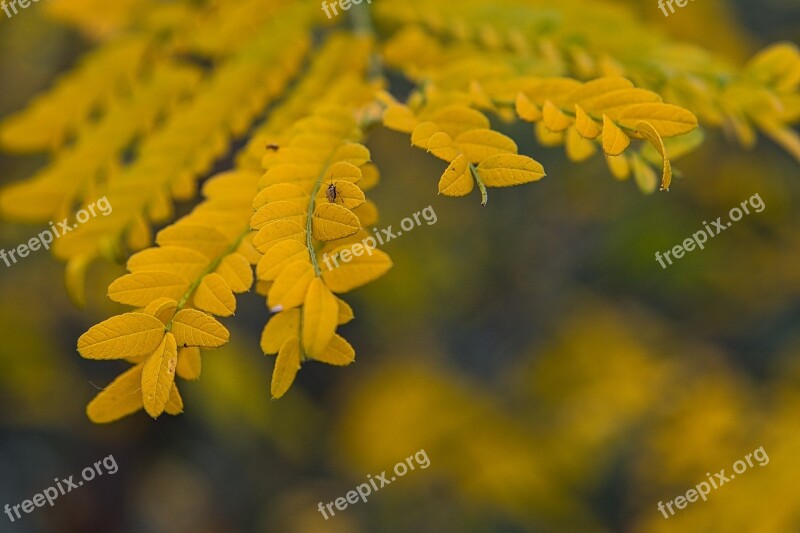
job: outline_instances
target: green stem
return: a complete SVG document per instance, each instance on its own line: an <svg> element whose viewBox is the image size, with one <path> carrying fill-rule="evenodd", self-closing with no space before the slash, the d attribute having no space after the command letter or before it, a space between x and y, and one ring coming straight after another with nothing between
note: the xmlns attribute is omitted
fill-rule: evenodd
<svg viewBox="0 0 800 533"><path fill-rule="evenodd" d="M486 206L488 199L488 193L486 187L481 178L476 167L471 163L469 163L469 167L470 171L478 186L481 194L481 205Z"/></svg>
<svg viewBox="0 0 800 533"><path fill-rule="evenodd" d="M324 176L330 161L330 156L322 166L322 170L319 174L311 194L307 213L306 236L306 244L315 273L316 277L321 277L321 270L317 262L316 251L313 245L313 238L312 234L313 224L313 213L315 209L317 196L321 187Z"/></svg>
<svg viewBox="0 0 800 533"><path fill-rule="evenodd" d="M370 63L368 71L368 78L371 80L382 79L383 65L380 56L374 51L374 44L377 40L376 35L370 14L369 7L365 2L361 4L353 7L355 8L351 11L350 18L355 34L366 36L372 39L373 43L373 49L370 55Z"/></svg>
<svg viewBox="0 0 800 533"><path fill-rule="evenodd" d="M244 232L200 273L181 298L176 309L176 313L184 308L193 294L199 286L205 276L215 271L226 257L236 251L244 238L252 231L249 228ZM174 319L174 315L173 318L165 327L166 332L170 332Z"/></svg>

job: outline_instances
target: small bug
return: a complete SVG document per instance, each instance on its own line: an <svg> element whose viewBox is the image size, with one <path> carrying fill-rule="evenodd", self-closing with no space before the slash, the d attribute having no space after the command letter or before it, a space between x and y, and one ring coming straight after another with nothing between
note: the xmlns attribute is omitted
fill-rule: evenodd
<svg viewBox="0 0 800 533"><path fill-rule="evenodd" d="M333 203L334 203L338 195L338 192L335 183L330 183L332 184L329 184L326 191L326 195L328 202Z"/></svg>
<svg viewBox="0 0 800 533"><path fill-rule="evenodd" d="M267 150L276 151L278 151L280 147L276 144L267 144L266 147Z"/></svg>

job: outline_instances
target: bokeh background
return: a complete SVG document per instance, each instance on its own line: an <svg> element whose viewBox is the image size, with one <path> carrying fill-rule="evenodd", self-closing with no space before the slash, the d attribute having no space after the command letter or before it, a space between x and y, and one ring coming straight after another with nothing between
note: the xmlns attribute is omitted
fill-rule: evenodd
<svg viewBox="0 0 800 533"><path fill-rule="evenodd" d="M116 310L102 295L123 267L102 263L89 272L87 309L75 309L63 288L63 266L46 253L36 252L11 269L0 263L0 505L15 504L112 453L120 471L99 478L12 524L0 514L0 531L104 532L597 531L800 532L800 185L797 162L767 141L746 153L711 131L701 149L675 163L683 173L668 194L642 195L632 182L615 182L600 159L578 165L567 162L562 150L536 147L528 127L507 129L549 172L535 185L494 191L485 209L472 197L455 201L435 195L442 163L410 147L402 135L377 129L368 144L384 176L373 197L381 209L381 228L431 204L439 219L386 245L396 265L389 274L351 297L356 316L344 333L357 350L357 363L346 369L307 363L287 397L274 402L268 398L272 359L261 355L257 341L267 316L262 297L243 296L236 320L227 320L234 342L204 357L201 381L182 385L186 414L152 421L143 412L109 426L94 426L84 415L85 404L126 365L83 361L74 349L78 335ZM740 61L768 43L784 39L798 41L800 14L794 1L693 2L666 20L653 2L623 2L664 31ZM21 108L91 45L80 36L42 17L35 4L11 20L0 17L0 116ZM317 510L317 502L330 502L421 449L431 458L429 468L415 471L325 522ZM756 193L767 204L664 271L653 258ZM666 521L655 505L672 499L763 445L770 463L757 466ZM31 175L44 159L0 156L0 185ZM11 248L42 230L0 222L0 247Z"/></svg>

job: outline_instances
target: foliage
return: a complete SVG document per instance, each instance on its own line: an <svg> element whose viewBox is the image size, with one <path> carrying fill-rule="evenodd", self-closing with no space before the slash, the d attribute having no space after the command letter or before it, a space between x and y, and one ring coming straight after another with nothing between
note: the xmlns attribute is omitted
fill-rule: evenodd
<svg viewBox="0 0 800 533"><path fill-rule="evenodd" d="M354 317L352 309L339 296L381 277L393 263L380 249L332 270L323 270L320 257L361 241L377 221L377 207L364 195L379 182L379 172L363 142L378 123L408 135L412 144L447 162L437 190L446 196L465 196L477 187L486 206L489 189L535 182L546 174L541 164L519 151L515 140L497 129L516 120L531 123L542 146L564 146L569 160L580 162L601 152L616 179L634 178L642 192L654 192L661 171L661 189L669 189L674 169L669 161L696 148L704 138L698 125L719 128L749 148L763 132L800 160L800 141L791 126L800 120L800 55L794 45L781 42L763 51L738 70L703 50L662 39L622 11L601 3L580 1L462 1L455 14L451 4L413 0L383 0L374 4L374 31L365 4L352 10L353 31L331 28L317 6L298 1L158 2L154 0L130 0L109 5L91 0L47 5L51 15L99 41L78 67L0 126L0 145L12 152L51 151L51 161L34 176L0 191L0 210L8 219L38 223L59 220L102 195L115 207L112 214L81 226L54 242L54 255L66 262L66 284L75 301L83 301L85 271L98 257L126 263L129 272L109 285L108 298L134 309L93 326L77 342L83 358L124 359L133 365L88 404L89 418L107 423L143 408L152 416L181 413L184 405L173 378L198 379L201 349L213 349L229 341L229 331L216 319L236 313L236 294L255 288L273 313L264 329L260 346L265 354L277 354L271 391L276 399L288 391L301 364L311 359L338 366L354 362L355 350L336 330ZM232 168L203 182L203 198L193 210L153 236L153 228L175 220L174 203L194 200L198 183L243 139ZM414 86L408 98L401 98L394 76L400 75ZM329 186L342 193L330 198Z"/></svg>

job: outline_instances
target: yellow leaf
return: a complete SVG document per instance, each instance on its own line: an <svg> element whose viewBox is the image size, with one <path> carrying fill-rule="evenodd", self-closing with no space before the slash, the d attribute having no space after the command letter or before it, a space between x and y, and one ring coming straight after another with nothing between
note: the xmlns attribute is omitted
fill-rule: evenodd
<svg viewBox="0 0 800 533"><path fill-rule="evenodd" d="M310 147L296 146L286 146L277 151L269 151L262 156L261 164L262 168L270 169L282 166L284 161L298 161L309 170L318 163L322 162L324 155L320 152ZM265 174L259 183L259 187L270 184L267 180L267 174Z"/></svg>
<svg viewBox="0 0 800 533"><path fill-rule="evenodd" d="M313 357L322 353L330 343L336 330L339 308L336 298L320 278L315 277L311 282L307 290L302 310L302 331L303 351L309 356Z"/></svg>
<svg viewBox="0 0 800 533"><path fill-rule="evenodd" d="M297 261L286 266L276 278L269 292L267 301L269 307L273 312L290 309L301 305L305 297L306 291L314 276L314 270L308 259Z"/></svg>
<svg viewBox="0 0 800 533"><path fill-rule="evenodd" d="M620 125L629 129L635 129L636 122L643 121L649 122L662 137L670 137L690 132L698 126L697 118L688 110L677 106L663 103L645 103L630 105L620 110L615 119Z"/></svg>
<svg viewBox="0 0 800 533"><path fill-rule="evenodd" d="M527 156L512 154L500 154L488 158L480 163L477 167L480 176L487 187L506 187L536 181L545 176L544 170L541 164Z"/></svg>
<svg viewBox="0 0 800 533"><path fill-rule="evenodd" d="M621 77L625 72L625 68L617 61L608 55L606 54L602 54L598 63L599 71L606 76L615 77Z"/></svg>
<svg viewBox="0 0 800 533"><path fill-rule="evenodd" d="M388 255L380 250L373 249L371 255L354 256L349 262L341 262L339 267L323 271L322 276L324 281L334 293L344 293L377 279L388 271L393 265ZM340 247L335 253L346 247Z"/></svg>
<svg viewBox="0 0 800 533"><path fill-rule="evenodd" d="M346 237L355 233L361 226L358 217L351 211L344 207L335 204L327 203L320 203L315 209L312 220L312 232L315 239L322 241L330 241Z"/></svg>
<svg viewBox="0 0 800 533"><path fill-rule="evenodd" d="M333 183L340 181L346 181L352 183L358 183L362 178L361 168L351 163L341 161L331 164L326 170L323 179L323 184L327 185Z"/></svg>
<svg viewBox="0 0 800 533"><path fill-rule="evenodd" d="M292 184L302 189L315 178L315 171L312 165L286 164L276 164L271 166L259 181L258 186L266 190L267 188L284 183ZM284 153L288 150L284 149Z"/></svg>
<svg viewBox="0 0 800 533"><path fill-rule="evenodd" d="M439 131L445 133L453 138L464 132L476 129L485 129L489 128L490 124L489 120L482 113L467 106L457 105L451 105L436 111L432 116L430 120L439 126Z"/></svg>
<svg viewBox="0 0 800 533"><path fill-rule="evenodd" d="M237 199L243 196L249 196L249 194L242 195L242 191L248 191L253 190L257 182L260 177L260 173L252 171L237 170L217 174L203 183L202 192L205 197L226 198Z"/></svg>
<svg viewBox="0 0 800 533"><path fill-rule="evenodd" d="M373 163L367 163L361 167L363 180L359 182L358 186L360 191L367 191L377 186L380 180L380 172L377 166ZM353 208L347 204L346 207Z"/></svg>
<svg viewBox="0 0 800 533"><path fill-rule="evenodd" d="M45 222L56 213L61 213L64 209L64 196L63 192L54 187L52 179L36 179L25 182L17 182L3 188L0 192L0 210L6 218L33 223ZM4 135L2 129L0 129L0 136Z"/></svg>
<svg viewBox="0 0 800 533"><path fill-rule="evenodd" d="M109 423L131 414L143 408L143 400L141 391L142 373L143 365L139 364L131 368L119 376L110 384L95 396L87 406L87 414L90 420L95 423Z"/></svg>
<svg viewBox="0 0 800 533"><path fill-rule="evenodd" d="M338 146L341 142L341 138L337 135L325 134L322 132L298 132L293 136L289 142L289 146L296 147L307 150L313 150L314 152L325 153Z"/></svg>
<svg viewBox="0 0 800 533"><path fill-rule="evenodd" d="M253 282L253 271L247 258L239 253L234 253L224 257L215 272L219 274L227 283L231 290L235 293L248 292Z"/></svg>
<svg viewBox="0 0 800 533"><path fill-rule="evenodd" d="M112 282L108 289L108 297L115 302L138 307L144 307L154 300L164 297L179 300L189 288L190 284L185 278L169 272L138 272L125 275Z"/></svg>
<svg viewBox="0 0 800 533"><path fill-rule="evenodd" d="M316 356L308 355L315 360L328 364L339 366L345 366L351 364L355 359L355 351L351 345L343 338L336 333L324 352Z"/></svg>
<svg viewBox="0 0 800 533"><path fill-rule="evenodd" d="M229 338L229 332L223 325L214 318L200 311L193 309L183 309L177 312L172 323L172 331L179 346L186 347L193 347L216 348L228 342Z"/></svg>
<svg viewBox="0 0 800 533"><path fill-rule="evenodd" d="M178 415L182 413L184 409L183 401L179 393L176 383L173 382L170 391L168 400L163 411L172 416Z"/></svg>
<svg viewBox="0 0 800 533"><path fill-rule="evenodd" d="M755 117L764 134L782 147L800 163L800 135L790 127L784 127L772 120L760 117Z"/></svg>
<svg viewBox="0 0 800 533"><path fill-rule="evenodd" d="M347 323L354 319L354 313L352 309L348 303L337 297L336 298L338 306L338 310L337 325L342 325Z"/></svg>
<svg viewBox="0 0 800 533"><path fill-rule="evenodd" d="M137 215L129 225L126 237L126 245L132 250L140 250L146 248L152 244L152 229L143 215Z"/></svg>
<svg viewBox="0 0 800 533"><path fill-rule="evenodd" d="M576 77L584 79L594 77L597 71L597 66L593 57L582 47L576 45L569 47L568 51L570 60L573 66L573 70L576 76Z"/></svg>
<svg viewBox="0 0 800 533"><path fill-rule="evenodd" d="M147 216L152 221L166 221L172 219L174 212L172 201L167 193L159 191L155 196L154 200L147 206Z"/></svg>
<svg viewBox="0 0 800 533"><path fill-rule="evenodd" d="M293 202L278 200L266 204L256 211L252 217L250 223L250 227L255 230L259 230L270 222L278 220L288 220L303 226L307 215L306 211L307 207L302 207Z"/></svg>
<svg viewBox="0 0 800 533"><path fill-rule="evenodd" d="M193 381L199 379L201 372L201 353L199 347L180 347L178 351L178 357L176 369L176 374L181 378L188 381Z"/></svg>
<svg viewBox="0 0 800 533"><path fill-rule="evenodd" d="M294 308L274 314L269 320L262 332L260 345L264 354L277 354L280 348L290 337L294 337L298 338L300 334L300 324L301 312L299 308Z"/></svg>
<svg viewBox="0 0 800 533"><path fill-rule="evenodd" d="M257 266L257 273L258 279L270 281L275 279L278 274L289 264L302 259L309 260L309 253L306 245L295 240L285 240L270 248L267 253L263 255Z"/></svg>
<svg viewBox="0 0 800 533"><path fill-rule="evenodd" d="M153 351L161 342L165 332L163 323L153 316L141 313L126 313L108 319L92 327L79 338L77 348L82 357L89 359L119 359L144 355Z"/></svg>
<svg viewBox="0 0 800 533"><path fill-rule="evenodd" d="M86 272L91 263L96 259L95 254L90 253L71 257L67 262L65 274L65 283L68 295L75 305L81 308L86 306L85 290ZM0 205L0 213L3 209Z"/></svg>
<svg viewBox="0 0 800 533"><path fill-rule="evenodd" d="M174 224L165 228L158 233L156 240L157 244L162 247L173 246L195 250L201 253L212 260L217 258L229 245L228 241L225 236L215 229L200 225L182 224Z"/></svg>
<svg viewBox="0 0 800 533"><path fill-rule="evenodd" d="M271 247L284 240L294 240L303 243L306 241L306 229L304 225L300 225L295 222L284 220L277 220L267 224L259 230L254 238L253 244L259 252L266 254Z"/></svg>
<svg viewBox="0 0 800 533"><path fill-rule="evenodd" d="M284 201L290 202L302 208L308 205L310 196L308 192L296 184L283 182L268 186L259 192L253 200L253 208L257 210L263 206L271 202Z"/></svg>
<svg viewBox="0 0 800 533"><path fill-rule="evenodd" d="M665 147L671 161L673 161L695 150L704 140L705 136L702 129L697 129L687 134L675 137L669 138L663 140ZM653 164L660 163L662 158L661 154L650 144L646 144L640 149L640 154L649 162Z"/></svg>
<svg viewBox="0 0 800 533"><path fill-rule="evenodd" d="M605 154L607 165L613 177L619 180L626 180L630 175L630 166L625 155L611 156Z"/></svg>
<svg viewBox="0 0 800 533"><path fill-rule="evenodd" d="M637 104L660 103L662 100L660 96L654 92L638 88L624 88L596 94L585 98L581 98L577 103L590 113L596 116L606 113L609 117L616 120L620 111L632 105Z"/></svg>
<svg viewBox="0 0 800 533"><path fill-rule="evenodd" d="M671 166L664 143L658 132L650 123L644 121L636 123L636 129L644 138L648 140L661 156L663 161L663 170L662 175L661 190L668 190L671 182L672 174Z"/></svg>
<svg viewBox="0 0 800 533"><path fill-rule="evenodd" d="M295 337L290 337L280 348L273 373L271 387L271 394L273 399L277 399L283 396L291 386L300 367L300 353L299 340Z"/></svg>
<svg viewBox="0 0 800 533"><path fill-rule="evenodd" d="M353 209L353 213L358 217L361 227L364 228L375 225L379 219L379 214L376 206L371 200L367 200L366 202L357 208Z"/></svg>
<svg viewBox="0 0 800 533"><path fill-rule="evenodd" d="M754 57L749 60L744 69L743 74L748 77L752 78L765 85L773 86L779 91L789 92L794 91L800 82L800 54L796 44L789 42L780 42L772 45L758 52Z"/></svg>
<svg viewBox="0 0 800 533"><path fill-rule="evenodd" d="M331 161L342 162L359 167L370 161L370 152L366 147L358 143L352 143L348 142L339 147L335 152L331 158ZM359 173L359 180L360 178L360 171Z"/></svg>
<svg viewBox="0 0 800 533"><path fill-rule="evenodd" d="M725 131L733 133L739 143L744 147L751 150L757 144L758 135L756 130L742 113L729 111L725 118Z"/></svg>
<svg viewBox="0 0 800 533"><path fill-rule="evenodd" d="M604 113L603 118L602 145L605 153L614 156L619 155L627 149L630 144L630 138Z"/></svg>
<svg viewBox="0 0 800 533"><path fill-rule="evenodd" d="M631 156L631 161L634 177L637 185L641 191L647 194L651 193L656 189L657 177L655 172L638 154L634 153Z"/></svg>
<svg viewBox="0 0 800 533"><path fill-rule="evenodd" d="M362 183L358 185L345 181L332 183L336 190L336 197L333 203L344 207L351 210L363 204L366 200L364 193L360 187ZM328 187L324 186L320 188L318 196L318 201L326 201L328 195L327 191Z"/></svg>
<svg viewBox="0 0 800 533"><path fill-rule="evenodd" d="M440 131L439 125L429 121L427 122L423 122L417 125L413 131L411 137L411 141L412 145L426 150L428 149L428 143L430 138L436 133Z"/></svg>
<svg viewBox="0 0 800 533"><path fill-rule="evenodd" d="M504 154L517 154L517 146L512 139L498 132L488 129L477 129L465 132L459 135L455 140L455 142L460 151L466 156L469 162L477 163L493 155Z"/></svg>
<svg viewBox="0 0 800 533"><path fill-rule="evenodd" d="M567 156L571 161L580 162L587 159L596 153L596 145L591 141L581 136L578 132L576 127L571 127L567 132L566 145L565 145Z"/></svg>
<svg viewBox="0 0 800 533"><path fill-rule="evenodd" d="M163 246L145 249L131 256L127 263L127 268L131 273L142 272L170 272L188 279L194 279L207 267L209 260L207 256L192 249L174 246Z"/></svg>
<svg viewBox="0 0 800 533"><path fill-rule="evenodd" d="M580 105L576 104L575 106L576 114L575 128L581 136L587 139L594 139L598 137L602 130L599 124L592 119Z"/></svg>
<svg viewBox="0 0 800 533"><path fill-rule="evenodd" d="M596 105L597 99L602 96L622 90L633 88L633 83L626 78L618 77L602 77L586 82L569 94L570 100L586 108L586 104L591 105Z"/></svg>
<svg viewBox="0 0 800 533"><path fill-rule="evenodd" d="M439 193L448 196L455 197L464 196L470 193L474 187L474 180L468 167L468 162L465 155L460 155L452 161L441 177L438 186Z"/></svg>
<svg viewBox="0 0 800 533"><path fill-rule="evenodd" d="M488 95L482 86L477 80L473 79L470 83L469 92L471 102L474 106L479 108L493 111L497 111L497 107Z"/></svg>
<svg viewBox="0 0 800 533"><path fill-rule="evenodd" d="M258 280L255 285L255 292L260 295L266 297L274 281L266 281Z"/></svg>
<svg viewBox="0 0 800 533"><path fill-rule="evenodd" d="M418 121L414 114L407 106L399 104L391 104L385 109L383 117L383 124L390 129L410 134L416 126Z"/></svg>
<svg viewBox="0 0 800 533"><path fill-rule="evenodd" d="M452 161L461 155L458 149L455 145L452 138L446 132L437 132L428 140L428 151L437 157L448 162Z"/></svg>
<svg viewBox="0 0 800 533"><path fill-rule="evenodd" d="M520 79L522 91L529 100L535 104L540 105L544 105L544 100L549 98L559 105L565 101L567 96L581 86L581 83L576 80L568 78L550 78L524 77ZM556 52L554 43L550 41L545 44L553 50L553 54L560 54L560 52ZM519 89L515 89L511 96L518 93ZM559 57L558 61L562 61ZM520 86L516 82L515 85Z"/></svg>
<svg viewBox="0 0 800 533"><path fill-rule="evenodd" d="M551 147L559 146L564 143L565 136L564 132L552 132L540 121L535 124L534 130L538 141L542 146Z"/></svg>
<svg viewBox="0 0 800 533"><path fill-rule="evenodd" d="M539 122L542 118L542 112L525 94L521 92L517 94L515 105L516 112L521 119L530 122Z"/></svg>
<svg viewBox="0 0 800 533"><path fill-rule="evenodd" d="M566 130L570 126L571 126L574 120L565 114L549 100L546 99L542 110L543 116L543 121L545 125L550 131L559 132Z"/></svg>
<svg viewBox="0 0 800 533"><path fill-rule="evenodd" d="M254 266L258 263L262 256L262 254L256 250L253 244L253 239L255 236L255 232L250 232L242 239L236 252L244 256L249 264Z"/></svg>
<svg viewBox="0 0 800 533"><path fill-rule="evenodd" d="M165 325L171 321L179 303L175 300L170 298L160 298L155 300L146 306L143 311L146 314L151 315L159 319Z"/></svg>
<svg viewBox="0 0 800 533"><path fill-rule="evenodd" d="M193 301L194 305L199 309L220 316L229 316L234 314L236 309L236 300L229 286L223 277L216 273L212 273L203 277L194 294Z"/></svg>
<svg viewBox="0 0 800 533"><path fill-rule="evenodd" d="M143 365L142 378L142 394L145 411L152 417L156 418L162 414L168 401L171 387L174 381L175 370L177 365L177 347L175 339L172 333L166 333L160 344L148 357Z"/></svg>

